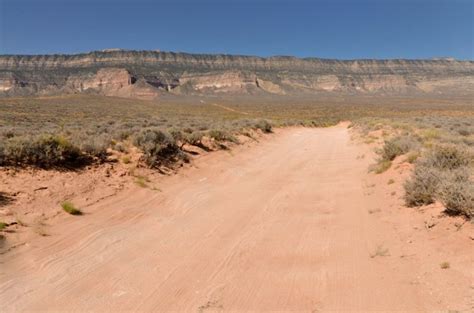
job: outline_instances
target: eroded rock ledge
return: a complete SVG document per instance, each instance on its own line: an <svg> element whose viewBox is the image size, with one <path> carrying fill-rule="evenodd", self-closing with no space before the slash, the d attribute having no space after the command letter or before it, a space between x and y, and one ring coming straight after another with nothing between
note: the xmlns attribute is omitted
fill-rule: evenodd
<svg viewBox="0 0 474 313"><path fill-rule="evenodd" d="M154 51L138 51L108 50L72 55L44 55L32 56L10 55L0 56L0 96L35 95L62 93L92 93L112 96L146 98L155 98L165 93L186 94L234 93L239 94L271 94L282 95L327 93L440 94L474 95L474 62L449 59L413 60L337 60L310 58L280 57L263 58L248 56L192 54Z"/></svg>

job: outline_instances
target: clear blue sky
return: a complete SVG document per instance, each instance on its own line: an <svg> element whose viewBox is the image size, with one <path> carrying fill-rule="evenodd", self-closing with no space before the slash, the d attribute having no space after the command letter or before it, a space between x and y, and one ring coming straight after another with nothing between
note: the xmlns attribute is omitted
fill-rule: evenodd
<svg viewBox="0 0 474 313"><path fill-rule="evenodd" d="M473 18L474 0L334 0L330 1L306 0L155 0L0 0L0 54L34 54L75 53L108 48L118 48L144 50L152 49L204 53L223 53L267 56L274 55L288 55L346 59L361 58L425 58L451 56L460 59L474 59Z"/></svg>

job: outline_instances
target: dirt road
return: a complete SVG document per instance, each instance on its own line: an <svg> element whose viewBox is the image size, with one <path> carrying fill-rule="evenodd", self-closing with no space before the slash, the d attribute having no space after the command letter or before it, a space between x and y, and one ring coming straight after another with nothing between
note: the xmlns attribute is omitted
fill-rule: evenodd
<svg viewBox="0 0 474 313"><path fill-rule="evenodd" d="M3 257L1 267L0 294L1 312L33 311L144 312L173 311L293 311L312 312L335 311L403 311L420 312L447 308L451 305L466 306L466 290L444 294L442 300L434 289L423 284L423 257L404 257L406 243L394 227L389 227L368 212L379 210L388 202L383 195L372 194L367 166L370 162L365 148L352 142L345 126L324 129L293 129L281 131L270 139L243 151L231 154L223 152L212 155L195 167L163 180L161 192L139 187L103 201L88 209L84 216L67 218L53 229L51 236L43 238L24 250L12 251ZM469 288L469 276L459 273L450 275L462 283L458 288ZM440 280L440 288L447 282ZM418 248L426 246L420 241Z"/></svg>

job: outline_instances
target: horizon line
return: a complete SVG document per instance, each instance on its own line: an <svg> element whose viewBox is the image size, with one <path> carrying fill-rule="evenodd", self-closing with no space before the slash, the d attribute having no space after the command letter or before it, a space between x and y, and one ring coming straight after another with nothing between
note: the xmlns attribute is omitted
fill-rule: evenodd
<svg viewBox="0 0 474 313"><path fill-rule="evenodd" d="M238 54L215 52L197 52L175 51L169 51L157 49L138 49L116 48L109 48L105 49L91 50L77 52L65 53L48 53L30 54L14 53L0 54L0 57L13 56L27 57L44 56L76 56L85 55L98 52L103 53L132 52L142 52L165 53L195 55L218 56L226 56L241 57L265 59L280 58L293 58L303 60L310 60L314 59L323 60L352 61L379 60L379 61L392 60L419 60L442 61L464 61L473 62L474 59L458 59L454 57L446 56L435 56L428 58L408 58L404 57L396 58L378 58L374 57L370 58L357 58L351 59L319 57L315 56L305 57L301 57L293 55L272 55L266 56L246 54Z"/></svg>

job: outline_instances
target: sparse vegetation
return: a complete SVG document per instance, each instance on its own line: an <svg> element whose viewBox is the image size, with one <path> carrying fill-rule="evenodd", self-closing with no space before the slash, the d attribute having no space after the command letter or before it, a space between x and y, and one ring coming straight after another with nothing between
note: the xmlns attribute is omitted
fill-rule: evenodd
<svg viewBox="0 0 474 313"><path fill-rule="evenodd" d="M389 140L385 140L382 149L378 152L380 156L376 164L372 166L371 170L373 170L376 174L380 174L388 170L391 166L393 161L396 157L407 153L413 150L418 148L420 145L419 141L411 136L405 135L403 136L397 136ZM365 143L369 143L366 140Z"/></svg>
<svg viewBox="0 0 474 313"><path fill-rule="evenodd" d="M235 136L231 135L225 131L219 130L210 130L208 134L210 138L211 138L217 141L228 141L236 143L238 142L237 138Z"/></svg>
<svg viewBox="0 0 474 313"><path fill-rule="evenodd" d="M122 162L125 164L129 164L131 161L130 157L129 156L125 156L122 158Z"/></svg>
<svg viewBox="0 0 474 313"><path fill-rule="evenodd" d="M379 130L380 125L384 125L384 131L392 135L392 139L388 139L380 153L381 157L379 161L373 168L377 172L381 172L388 167L388 160L402 154L406 154L406 161L415 165L411 176L405 183L405 201L408 206L421 206L439 201L444 205L446 214L461 215L471 218L474 216L474 171L473 160L474 154L473 121L472 112L468 111L467 116L450 116L438 117L434 115L405 119L401 118L393 119L383 119L365 120L357 124L362 134L368 134L372 131ZM400 145L400 138L406 138L401 141Z"/></svg>
<svg viewBox="0 0 474 313"><path fill-rule="evenodd" d="M67 139L59 136L46 135L34 138L20 137L10 138L4 142L3 155L2 163L6 165L14 165L19 166L28 165L46 168L50 168L56 166L74 166L85 159L87 155L80 152L79 148L70 143Z"/></svg>
<svg viewBox="0 0 474 313"><path fill-rule="evenodd" d="M440 268L443 269L449 269L450 267L450 263L448 262L443 262L440 264Z"/></svg>
<svg viewBox="0 0 474 313"><path fill-rule="evenodd" d="M61 203L61 206L64 211L72 215L82 215L82 211L75 207L74 204L68 201L65 201Z"/></svg>
<svg viewBox="0 0 474 313"><path fill-rule="evenodd" d="M384 247L382 243L381 245L378 245L376 249L370 256L372 258L374 258L378 256L384 257L382 256L389 256L389 249Z"/></svg>
<svg viewBox="0 0 474 313"><path fill-rule="evenodd" d="M162 165L166 165L174 162L180 159L185 159L184 153L179 148L174 138L168 133L155 128L149 128L141 131L134 139L134 144L143 151L143 159L146 164L151 167L158 167Z"/></svg>
<svg viewBox="0 0 474 313"><path fill-rule="evenodd" d="M373 170L376 174L380 174L386 171L391 167L392 163L390 160L380 160L370 169Z"/></svg>
<svg viewBox="0 0 474 313"><path fill-rule="evenodd" d="M419 158L420 154L418 151L413 151L409 153L408 152L407 158L407 162L409 162L411 164L415 163L415 161Z"/></svg>
<svg viewBox="0 0 474 313"><path fill-rule="evenodd" d="M439 195L438 195L440 202L446 207L446 213L454 215L463 215L470 218L474 217L474 183L467 178L465 174L454 173L452 179L441 181L439 189Z"/></svg>
<svg viewBox="0 0 474 313"><path fill-rule="evenodd" d="M470 177L470 163L472 158L467 150L453 145L442 145L434 147L428 151L424 157L417 162L412 176L405 185L405 199L408 206L416 206L433 203L436 200L442 202L446 209L447 214L462 215L469 217L474 217L474 183Z"/></svg>
<svg viewBox="0 0 474 313"><path fill-rule="evenodd" d="M461 98L448 105L442 101L425 99L413 100L408 106L403 99L384 99L384 104L375 98L352 98L350 102L340 98L314 99L303 99L290 103L277 97L270 102L260 100L224 99L220 100L229 110L203 102L196 103L194 99L186 99L163 101L158 105L151 101L124 99L85 95L42 98L0 98L0 166L31 166L45 168L73 169L82 166L106 161L109 153L120 153L119 158L126 165L132 160L128 153L137 147L142 154L141 163L154 168L185 162L189 154L195 152L190 145L209 151L215 148L224 147L226 142L235 142L239 133L254 139L254 129L268 134L273 128L299 125L309 127L323 127L333 125L342 120L351 120L351 127L356 128L364 134L367 141L377 142L383 137L384 145L380 152L380 159L372 169L377 173L382 173L389 169L397 156L406 155L405 160L415 165L412 178L405 185L406 190L405 199L408 205L416 206L439 201L445 205L448 213L472 216L472 154L474 147L474 133L472 99Z"/></svg>
<svg viewBox="0 0 474 313"><path fill-rule="evenodd" d="M272 126L267 120L261 119L263 120L259 120L255 125L256 128L261 130L265 133L271 133L272 131Z"/></svg>
<svg viewBox="0 0 474 313"><path fill-rule="evenodd" d="M415 167L414 171L411 178L406 182L404 186L405 190L405 200L407 205L412 207L415 206L419 206L433 203L438 184L438 177L430 170L426 171L426 169L421 167Z"/></svg>
<svg viewBox="0 0 474 313"><path fill-rule="evenodd" d="M386 140L382 149L380 153L382 160L387 161L393 161L396 157L407 153L413 150L418 148L420 145L419 141L411 136L398 136L388 140Z"/></svg>
<svg viewBox="0 0 474 313"><path fill-rule="evenodd" d="M136 176L136 178L135 182L138 186L143 188L147 188L148 186L149 179L147 177L141 176Z"/></svg>
<svg viewBox="0 0 474 313"><path fill-rule="evenodd" d="M107 158L107 150L111 148L122 153L128 152L124 141L132 140L146 129L155 129L167 134L173 139L179 151L185 152L185 145L190 145L209 150L203 143L206 136L217 141L235 141L237 134L251 135L248 130L260 130L265 133L271 132L273 127L282 127L299 125L309 127L324 127L336 124L342 120L351 120L353 126L363 122L366 127L381 127L385 124L380 118L394 117L401 119L410 116L425 116L427 110L436 110L437 114L444 114L445 105L421 100L410 105L401 107L402 100L393 99L382 104L378 99L362 98L352 98L350 103L343 99L331 98L318 100L302 98L289 104L288 100L276 98L271 101L255 99L224 99L220 101L227 107L235 110L225 110L220 107L190 99L160 101L159 105L151 101L102 97L89 95L71 95L62 97L40 98L10 98L0 99L0 166L32 166L48 168L54 167L71 168L98 162L104 162ZM430 125L426 126L419 136L400 134L400 138L391 141L385 152L385 159L389 160L420 140L444 140L443 127L437 128L435 121ZM473 130L470 124L459 123L451 132L466 144L474 145ZM148 166L158 166L168 159L144 150ZM470 110L471 104L470 100L461 99L457 105L450 105L450 112L465 112ZM398 129L406 131L411 129L408 123L398 122ZM178 153L174 159L180 161L181 157ZM247 112L246 116L238 112Z"/></svg>

